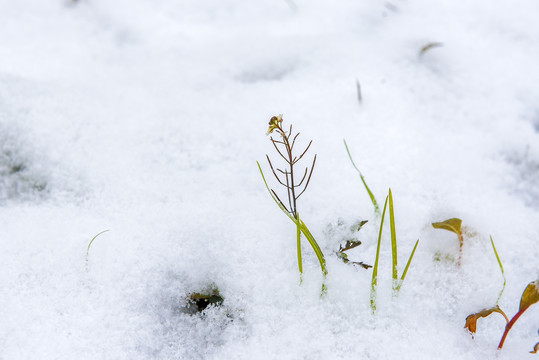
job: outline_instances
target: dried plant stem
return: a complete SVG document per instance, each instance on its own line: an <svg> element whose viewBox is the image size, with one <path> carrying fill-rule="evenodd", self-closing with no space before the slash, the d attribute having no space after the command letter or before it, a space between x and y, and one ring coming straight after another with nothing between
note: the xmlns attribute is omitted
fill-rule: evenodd
<svg viewBox="0 0 539 360"><path fill-rule="evenodd" d="M456 235L458 235L459 245L459 255L458 260L457 267L460 268L461 264L463 249L464 240L463 237L462 232L458 231L460 232Z"/></svg>

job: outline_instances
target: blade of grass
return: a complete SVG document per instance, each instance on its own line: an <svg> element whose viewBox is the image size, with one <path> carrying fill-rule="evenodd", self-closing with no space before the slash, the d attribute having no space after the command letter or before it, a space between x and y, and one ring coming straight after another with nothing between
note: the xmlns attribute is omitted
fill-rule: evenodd
<svg viewBox="0 0 539 360"><path fill-rule="evenodd" d="M504 273L504 269L497 251L493 241L492 236L490 236L491 243L496 257L498 263L504 280L503 286L501 291L496 302L496 304L497 306L502 296L506 286L506 278Z"/></svg>
<svg viewBox="0 0 539 360"><path fill-rule="evenodd" d="M86 257L88 258L90 248L94 240L100 235L104 233L109 231L109 229L102 231L95 235L91 240L88 245L87 250Z"/></svg>
<svg viewBox="0 0 539 360"><path fill-rule="evenodd" d="M388 201L388 197L386 197L384 206L381 219L377 248L375 260L373 268L373 272L371 284L371 294L370 298L371 308L374 315L376 308L376 293L377 281L378 265L381 245L381 241L383 229L384 220Z"/></svg>
<svg viewBox="0 0 539 360"><path fill-rule="evenodd" d="M390 221L391 237L392 259L392 269L393 289L395 293L397 291L398 283L398 279L397 256L398 258L397 247L396 233L395 222L394 210L393 199L391 189L389 189L389 196L388 194L389 202L389 209Z"/></svg>
<svg viewBox="0 0 539 360"><path fill-rule="evenodd" d="M343 139L343 140L347 153L352 164L357 171L366 190L367 191L375 210L376 214L380 215L380 210L378 204L374 195L368 186L361 172L358 168L354 162L348 147L345 139Z"/></svg>
<svg viewBox="0 0 539 360"><path fill-rule="evenodd" d="M415 244L404 270L397 288L397 292L401 290L400 289L407 273L412 260L419 242L419 239L418 239Z"/></svg>
<svg viewBox="0 0 539 360"><path fill-rule="evenodd" d="M109 231L109 229L102 231L95 235L90 241L87 248L86 257L86 269L88 269L89 251L92 244L95 239L100 235L104 233Z"/></svg>
<svg viewBox="0 0 539 360"><path fill-rule="evenodd" d="M300 278L300 283L302 282L302 278L303 270L302 263L301 244L301 228L300 224L299 213L297 215L297 221L296 225L297 229L297 248L298 264L301 280Z"/></svg>
<svg viewBox="0 0 539 360"><path fill-rule="evenodd" d="M327 273L326 262L323 254L319 246L311 233L305 224L302 220L300 220L302 233L304 234L314 251L319 261L321 268L323 276L323 280L321 296L324 296L327 292L326 279Z"/></svg>

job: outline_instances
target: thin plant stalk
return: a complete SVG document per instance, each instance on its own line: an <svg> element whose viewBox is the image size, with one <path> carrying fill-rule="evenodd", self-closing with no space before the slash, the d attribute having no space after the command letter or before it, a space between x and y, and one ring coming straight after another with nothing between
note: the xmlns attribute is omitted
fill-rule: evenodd
<svg viewBox="0 0 539 360"><path fill-rule="evenodd" d="M102 234L109 231L109 229L102 231L95 235L90 241L87 248L86 257L86 268L88 268L89 252L91 246L95 239Z"/></svg>
<svg viewBox="0 0 539 360"><path fill-rule="evenodd" d="M378 267L381 245L381 240L383 231L383 227L386 209L388 202L388 197L386 197L384 206L382 214L380 227L375 260L373 268L373 272L371 284L371 293L370 300L371 308L374 315L376 308L376 295L377 279Z"/></svg>
<svg viewBox="0 0 539 360"><path fill-rule="evenodd" d="M303 269L302 262L301 243L301 228L300 224L299 213L297 215L297 221L296 225L297 231L297 250L298 264L300 275L300 282L302 281Z"/></svg>
<svg viewBox="0 0 539 360"><path fill-rule="evenodd" d="M505 328L505 330L498 346L498 350L503 348L504 343L509 332L513 326L519 318L528 308L529 307L527 307L517 312L517 313L507 324Z"/></svg>
<svg viewBox="0 0 539 360"><path fill-rule="evenodd" d="M345 139L343 139L344 144L348 155L351 162L354 167L359 174L361 180L373 204L375 211L376 215L380 215L380 209L378 204L374 195L368 186L365 180L363 175L353 160Z"/></svg>
<svg viewBox="0 0 539 360"><path fill-rule="evenodd" d="M498 305L501 298L505 289L506 285L506 278L504 273L504 269L502 264L500 258L493 241L492 236L490 236L491 243L496 257L498 263L501 271L502 275L504 281L502 289L500 292L500 293L496 302L496 305Z"/></svg>
<svg viewBox="0 0 539 360"><path fill-rule="evenodd" d="M396 232L393 199L391 189L389 189L389 196L388 194L389 202L389 209L390 221L391 237L392 259L392 271L393 287L394 295L396 294L398 285L398 278L397 257L398 259L397 246Z"/></svg>

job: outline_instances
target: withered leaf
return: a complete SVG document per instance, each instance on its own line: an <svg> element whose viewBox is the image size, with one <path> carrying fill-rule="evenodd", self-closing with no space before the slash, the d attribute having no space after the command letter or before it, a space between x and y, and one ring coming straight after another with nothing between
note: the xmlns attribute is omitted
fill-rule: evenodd
<svg viewBox="0 0 539 360"><path fill-rule="evenodd" d="M444 229L455 233L459 236L461 234L461 230L462 220L457 218L453 218L440 222L432 223L432 226L437 229Z"/></svg>
<svg viewBox="0 0 539 360"><path fill-rule="evenodd" d="M493 313L494 312L500 313L500 314L504 316L506 322L509 322L509 320L505 313L500 309L498 305L495 305L497 306L488 309L484 309L477 313L469 315L466 319L466 322L465 327L470 333L475 334L477 326L477 320L482 317L487 317Z"/></svg>
<svg viewBox="0 0 539 360"><path fill-rule="evenodd" d="M439 42L430 42L421 47L419 55L420 57L425 54L429 50L434 48L443 46L443 44Z"/></svg>
<svg viewBox="0 0 539 360"><path fill-rule="evenodd" d="M538 353L539 351L539 342L536 344L535 345L532 351L529 352L531 353Z"/></svg>
<svg viewBox="0 0 539 360"><path fill-rule="evenodd" d="M353 265L355 265L363 267L364 269L368 269L374 267L371 265L369 265L362 262L349 262Z"/></svg>
<svg viewBox="0 0 539 360"><path fill-rule="evenodd" d="M344 248L341 244L340 247L339 252L343 252L354 248L360 245L361 245L361 241L355 240L347 240L345 245Z"/></svg>
<svg viewBox="0 0 539 360"><path fill-rule="evenodd" d="M369 221L367 220L361 220L363 221L359 221L359 223L355 224L355 227L354 225L356 231L360 231L363 226Z"/></svg>
<svg viewBox="0 0 539 360"><path fill-rule="evenodd" d="M521 312L528 308L530 306L538 302L539 300L539 280L536 280L536 281L529 283L525 289L522 295L521 301L520 303L519 312Z"/></svg>

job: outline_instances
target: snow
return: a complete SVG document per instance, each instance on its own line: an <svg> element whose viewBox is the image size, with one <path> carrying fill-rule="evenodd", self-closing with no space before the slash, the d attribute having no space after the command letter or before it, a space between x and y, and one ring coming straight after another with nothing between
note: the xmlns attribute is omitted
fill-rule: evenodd
<svg viewBox="0 0 539 360"><path fill-rule="evenodd" d="M508 283L499 305L510 316L516 313L524 286L539 278L539 91L538 4L534 1L468 2L412 0L378 1L181 1L27 0L0 4L0 222L2 250L0 254L0 359L494 359L526 359L537 340L539 306L529 308L510 332L502 352L496 349L506 324L498 314L479 320L475 340L463 329L466 316L495 304L503 281L489 242L492 234L505 269ZM267 193L255 161L259 161L274 188L265 154L275 155L266 133L269 117L279 114L300 133L302 145L314 139L306 160L319 154L310 186L299 202L299 211L326 255L328 295L320 299L322 278L315 255L304 239L304 280L299 286L294 225L280 212ZM355 237L363 243L348 254L351 260L373 264L379 223L367 195L345 152L343 138L380 203L391 186L395 201L400 273L418 237L420 244L398 298L391 296L389 227L383 236L376 316L372 315L369 302L372 271L344 264L334 255L352 223L370 220ZM458 216L473 235L466 239L461 268L450 261L433 261L438 253L458 256L458 242L452 233L431 228L431 223ZM226 301L198 316L184 313L186 295L216 285ZM434 41L444 44L420 55L420 48ZM94 240L86 259L87 246L94 234L109 229ZM362 103L357 102L356 79L361 83Z"/></svg>

